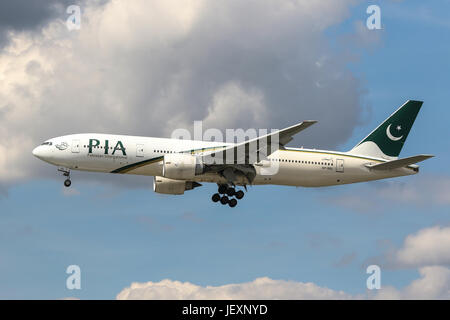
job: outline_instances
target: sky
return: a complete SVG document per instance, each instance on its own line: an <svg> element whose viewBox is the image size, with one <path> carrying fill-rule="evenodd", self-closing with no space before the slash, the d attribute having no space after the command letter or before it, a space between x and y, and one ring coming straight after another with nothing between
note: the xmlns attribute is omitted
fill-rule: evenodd
<svg viewBox="0 0 450 320"><path fill-rule="evenodd" d="M71 297L83 299L246 298L341 299L450 299L450 207L449 132L446 119L450 116L448 87L450 44L449 1L250 1L62 1L4 1L0 2L0 225L0 299L61 299ZM276 186L252 186L237 207L220 206L209 200L217 186L206 184L179 197L154 194L151 177L72 172L72 188L66 189L56 168L33 157L30 150L48 138L79 132L94 132L169 137L174 128L192 128L194 120L202 120L204 128L282 128L309 118L320 121L291 141L288 145L347 151L408 99L423 100L423 105L400 156L434 153L435 157L422 163L419 175L351 185L313 189ZM81 8L81 29L68 31L66 6L77 3ZM366 28L367 7L375 3L381 8L381 30ZM367 290L367 266L376 264L381 269L381 290ZM66 268L77 264L81 271L81 290L66 288Z"/></svg>

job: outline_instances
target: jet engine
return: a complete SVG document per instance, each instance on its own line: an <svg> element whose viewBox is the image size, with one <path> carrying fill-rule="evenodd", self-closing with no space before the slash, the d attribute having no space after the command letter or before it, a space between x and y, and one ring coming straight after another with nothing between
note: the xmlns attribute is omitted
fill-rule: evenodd
<svg viewBox="0 0 450 320"><path fill-rule="evenodd" d="M193 181L187 181L170 179L163 177L159 176L155 176L154 179L153 188L154 192L163 194L180 195L184 194L185 191L194 189L196 187L201 186L201 184Z"/></svg>
<svg viewBox="0 0 450 320"><path fill-rule="evenodd" d="M163 177L171 179L187 180L192 179L197 175L201 175L204 171L204 167L203 163L200 158L190 154L176 153L172 154L165 154L163 162Z"/></svg>

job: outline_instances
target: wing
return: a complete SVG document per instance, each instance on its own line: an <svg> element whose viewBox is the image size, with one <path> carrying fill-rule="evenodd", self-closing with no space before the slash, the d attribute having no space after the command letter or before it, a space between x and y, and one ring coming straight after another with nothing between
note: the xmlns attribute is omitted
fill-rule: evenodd
<svg viewBox="0 0 450 320"><path fill-rule="evenodd" d="M313 120L307 120L292 126L249 140L230 146L218 151L213 151L203 154L203 159L204 163L209 164L253 164L268 156L279 149L283 149L286 144L292 140L294 135L302 131L317 122Z"/></svg>
<svg viewBox="0 0 450 320"><path fill-rule="evenodd" d="M294 135L307 128L318 121L308 120L286 128L246 141L226 147L218 151L217 150L202 154L201 158L206 167L208 172L216 172L223 176L229 183L233 184L238 181L246 181L245 184L251 184L256 175L256 171L254 165L274 152L283 148L286 144L292 140Z"/></svg>

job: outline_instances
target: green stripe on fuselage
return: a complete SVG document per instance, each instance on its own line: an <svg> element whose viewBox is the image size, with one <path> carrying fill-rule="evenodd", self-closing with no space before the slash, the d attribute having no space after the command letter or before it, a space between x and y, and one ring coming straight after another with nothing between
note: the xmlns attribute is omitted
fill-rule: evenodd
<svg viewBox="0 0 450 320"><path fill-rule="evenodd" d="M138 162L113 170L111 173L126 173L132 170L139 168L143 166L163 160L164 156L159 156L157 157ZM218 147L209 147L205 148L193 149L179 152L182 153L187 153L194 154L199 151L201 152L214 150L217 149L222 149L228 146L220 146Z"/></svg>
<svg viewBox="0 0 450 320"><path fill-rule="evenodd" d="M126 173L132 170L142 167L146 165L160 161L163 159L163 156L159 156L159 157L149 159L135 163L116 169L110 172L113 173Z"/></svg>

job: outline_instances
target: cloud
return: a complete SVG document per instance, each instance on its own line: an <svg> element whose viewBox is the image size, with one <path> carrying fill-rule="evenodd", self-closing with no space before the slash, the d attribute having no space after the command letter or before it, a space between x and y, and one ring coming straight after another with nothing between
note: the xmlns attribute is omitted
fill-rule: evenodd
<svg viewBox="0 0 450 320"><path fill-rule="evenodd" d="M382 286L381 290L376 290L354 295L319 286L313 283L279 280L274 280L267 277L258 278L253 281L249 282L216 286L201 286L186 282L174 281L167 278L159 282L132 283L130 287L125 288L115 297L120 300L161 300L165 299L186 300L207 300L230 299L244 300L249 299L285 299L289 300L318 299L332 300L343 299L450 299L450 269L445 267L435 266L419 268L420 278L412 281L409 285L400 290L390 286Z"/></svg>
<svg viewBox="0 0 450 320"><path fill-rule="evenodd" d="M348 44L354 44L354 46L359 46L365 50L369 49L373 49L380 44L382 40L381 36L382 30L369 30L366 25L366 21L355 21L354 26L355 32L346 39Z"/></svg>
<svg viewBox="0 0 450 320"><path fill-rule="evenodd" d="M360 82L346 67L348 60L330 47L324 31L346 19L353 1L237 1L214 1L196 0L180 2L175 0L153 1L136 0L131 2L115 1L87 1L82 3L82 22L80 31L68 31L62 18L44 19L31 30L10 29L8 44L0 52L0 186L42 175L43 164L31 156L32 147L48 138L76 132L96 132L169 137L173 129L192 126L194 120L204 120L207 126L257 128L280 128L308 118L321 120L320 127L302 135L302 143L333 147L346 140L359 120L362 111L359 102L363 93ZM252 19L248 19L248 12L252 12Z"/></svg>
<svg viewBox="0 0 450 320"><path fill-rule="evenodd" d="M384 287L372 297L378 299L450 299L450 227L434 226L435 227L425 228L420 230L414 234L408 235L399 249L391 248L382 256L374 259L380 261L383 266L387 269L393 268L397 269L414 268L418 268L421 278L414 280L407 286L400 290L390 286Z"/></svg>
<svg viewBox="0 0 450 320"><path fill-rule="evenodd" d="M35 0L31 1L27 0L2 0L0 3L0 47L7 44L8 38L8 32L13 31L32 31L46 24L52 19L59 17L61 18L65 17L65 10L69 5L82 3L82 0Z"/></svg>
<svg viewBox="0 0 450 320"><path fill-rule="evenodd" d="M404 240L402 245L399 248L389 241L381 244L384 246L383 253L378 256L372 257L367 259L364 264L377 264L386 269L413 269L434 266L450 267L450 227L436 225L432 227L422 229L413 234L408 235Z"/></svg>
<svg viewBox="0 0 450 320"><path fill-rule="evenodd" d="M210 300L221 299L350 299L352 296L340 291L336 291L326 288L320 287L312 283L304 283L292 281L275 280L265 277L258 278L251 282L236 284L231 284L220 286L209 286L203 287L187 282L174 281L167 279L158 282L132 283L130 287L124 289L117 295L117 299L156 299L206 299Z"/></svg>
<svg viewBox="0 0 450 320"><path fill-rule="evenodd" d="M267 277L258 278L250 282L223 285L219 286L201 286L187 282L183 282L166 279L159 282L132 283L130 287L125 288L117 295L116 299L246 299L450 299L450 244L450 227L441 227L437 226L420 230L416 233L406 237L403 246L389 257L394 258L399 267L405 268L418 268L420 278L414 280L408 285L400 289L382 283L381 290L368 290L364 293L358 294L350 294L343 291L337 291L311 283L281 280L274 280ZM357 256L355 252L342 257L335 266L343 266L353 262ZM382 273L386 271L382 268Z"/></svg>
<svg viewBox="0 0 450 320"><path fill-rule="evenodd" d="M420 268L419 271L421 278L414 280L406 287L401 290L397 290L396 288L389 286L390 287L385 287L378 291L376 293L373 297L375 299L404 299L402 300L411 299L443 299L447 300L450 299L450 269L442 266L430 266Z"/></svg>
<svg viewBox="0 0 450 320"><path fill-rule="evenodd" d="M214 128L245 128L250 122L262 123L267 122L267 106L264 100L264 95L262 91L255 88L246 90L243 86L233 82L230 82L219 88L212 98L212 102L208 108L208 112L203 124L207 127Z"/></svg>
<svg viewBox="0 0 450 320"><path fill-rule="evenodd" d="M436 227L426 228L421 230L414 234L407 236L401 248L394 253L394 261L396 265L404 267L412 267L440 265L450 266L450 227L446 227L434 226Z"/></svg>

